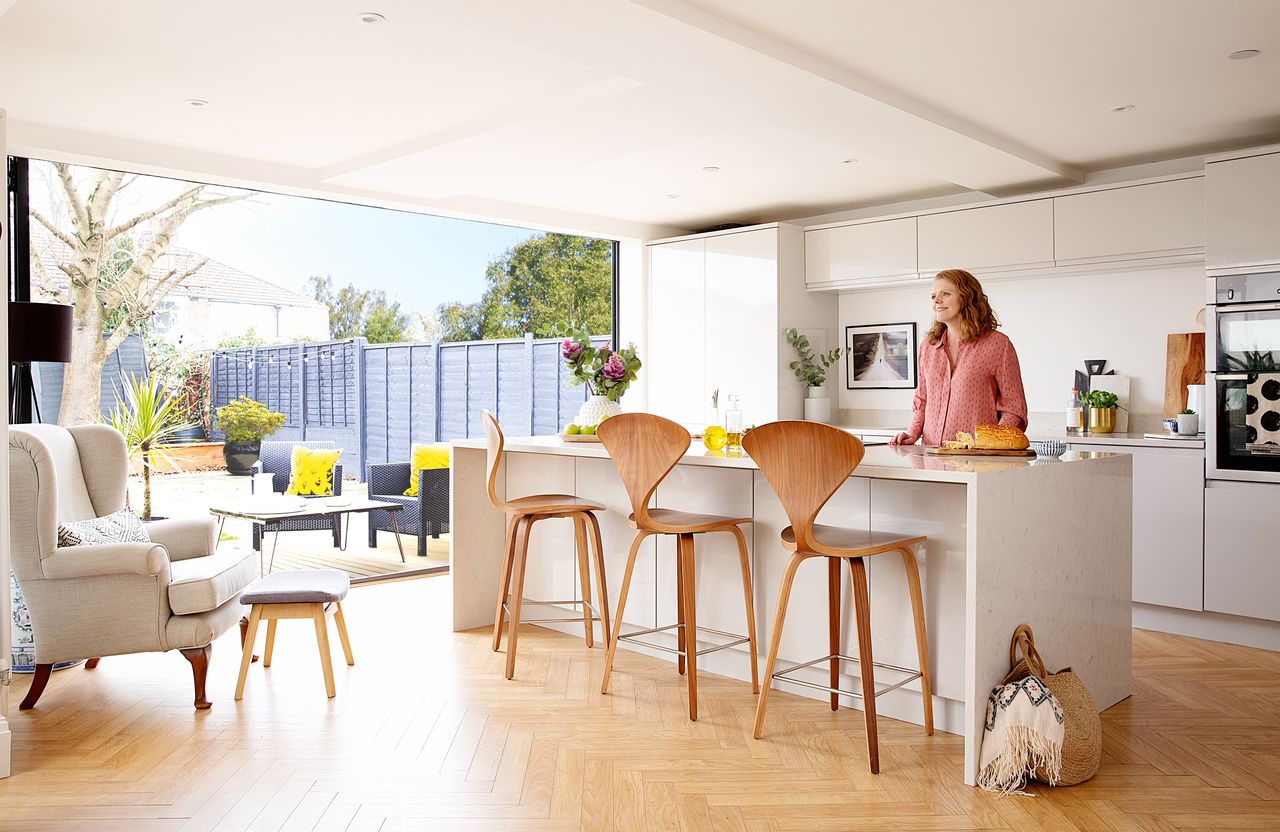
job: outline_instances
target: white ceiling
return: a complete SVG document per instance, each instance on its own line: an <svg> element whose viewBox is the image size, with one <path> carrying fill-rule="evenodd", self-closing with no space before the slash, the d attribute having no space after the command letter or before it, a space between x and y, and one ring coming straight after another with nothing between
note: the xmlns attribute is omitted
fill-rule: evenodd
<svg viewBox="0 0 1280 832"><path fill-rule="evenodd" d="M1075 0L1068 4L1006 0L687 0L292 0L174 3L169 0L0 0L0 107L8 109L10 151L441 212L625 236L648 236L720 223L785 219L910 198L973 191L998 194L1069 185L1095 170L1280 140L1280 3L1273 0ZM387 16L378 27L358 23L355 13L372 10ZM1229 62L1230 51L1262 49L1257 59ZM183 104L192 97L211 102L200 110ZM1132 112L1110 113L1115 104L1134 104Z"/></svg>

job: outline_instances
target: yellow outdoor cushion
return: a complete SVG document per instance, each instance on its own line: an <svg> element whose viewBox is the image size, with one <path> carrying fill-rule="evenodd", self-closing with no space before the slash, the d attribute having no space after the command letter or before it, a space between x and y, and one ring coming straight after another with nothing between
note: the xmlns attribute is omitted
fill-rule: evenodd
<svg viewBox="0 0 1280 832"><path fill-rule="evenodd" d="M413 444L411 454L411 467L409 488L403 492L404 496L413 497L418 496L419 471L423 470L446 469L450 467L449 446L445 445L433 445Z"/></svg>
<svg viewBox="0 0 1280 832"><path fill-rule="evenodd" d="M312 449L296 444L292 449L290 481L285 493L291 495L328 495L333 493L332 470L342 453L342 449Z"/></svg>

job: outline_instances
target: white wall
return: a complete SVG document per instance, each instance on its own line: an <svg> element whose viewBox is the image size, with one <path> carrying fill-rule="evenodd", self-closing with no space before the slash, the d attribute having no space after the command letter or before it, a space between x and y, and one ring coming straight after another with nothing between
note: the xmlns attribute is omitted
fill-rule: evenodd
<svg viewBox="0 0 1280 832"><path fill-rule="evenodd" d="M1033 427L1037 427L1036 413L1064 412L1073 384L1073 371L1083 368L1084 359L1107 359L1107 369L1131 377L1131 413L1137 430L1153 429L1163 411L1166 334L1203 330L1194 318L1204 303L1205 276L1202 264L1149 270L1083 276L985 280L984 289L1018 353ZM921 280L917 286L841 294L839 308L841 334L846 326L916 320L921 341L931 322L930 280ZM909 390L840 390L841 409L895 411L903 420L909 412L914 391Z"/></svg>

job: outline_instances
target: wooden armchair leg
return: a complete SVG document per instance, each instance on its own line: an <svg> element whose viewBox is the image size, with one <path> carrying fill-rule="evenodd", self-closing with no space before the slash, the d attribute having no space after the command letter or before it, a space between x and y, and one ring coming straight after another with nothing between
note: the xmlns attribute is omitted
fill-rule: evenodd
<svg viewBox="0 0 1280 832"><path fill-rule="evenodd" d="M182 655L191 663L193 671L195 699L194 703L196 710L205 710L211 708L211 703L206 696L206 681L212 645L210 644L199 648L190 648L181 650Z"/></svg>
<svg viewBox="0 0 1280 832"><path fill-rule="evenodd" d="M35 670L30 687L26 696L20 704L20 710L29 710L33 708L41 696L50 678L53 665L49 663L35 665Z"/></svg>
<svg viewBox="0 0 1280 832"><path fill-rule="evenodd" d="M87 660L85 667L87 669L96 669L101 659L100 657L95 657Z"/></svg>

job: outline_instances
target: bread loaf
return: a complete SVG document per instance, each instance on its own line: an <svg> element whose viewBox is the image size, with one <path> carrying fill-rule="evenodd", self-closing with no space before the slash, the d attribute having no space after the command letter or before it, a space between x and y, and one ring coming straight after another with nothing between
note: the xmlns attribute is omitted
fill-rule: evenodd
<svg viewBox="0 0 1280 832"><path fill-rule="evenodd" d="M1029 442L1025 434L1019 429L1009 425L999 424L997 425L979 425L975 428L973 440L973 447L977 449L992 450L1023 450L1029 446Z"/></svg>

